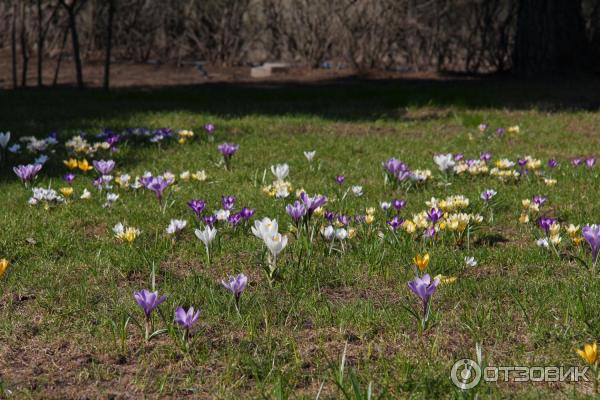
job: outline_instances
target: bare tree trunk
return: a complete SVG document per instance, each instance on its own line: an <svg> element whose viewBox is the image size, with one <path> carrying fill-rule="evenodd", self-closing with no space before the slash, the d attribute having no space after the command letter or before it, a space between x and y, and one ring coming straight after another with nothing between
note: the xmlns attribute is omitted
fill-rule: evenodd
<svg viewBox="0 0 600 400"><path fill-rule="evenodd" d="M17 65L16 42L17 18L17 3L15 2L13 6L11 38L12 75L13 88L16 89L18 85L17 80Z"/></svg>
<svg viewBox="0 0 600 400"><path fill-rule="evenodd" d="M43 79L42 75L43 63L43 56L44 40L43 27L42 4L42 0L37 0L37 20L38 24L37 51L37 83L38 87L43 86Z"/></svg>
<svg viewBox="0 0 600 400"><path fill-rule="evenodd" d="M29 49L27 37L27 23L26 6L26 2L22 0L21 5L21 19L20 40L22 60L22 78L21 83L22 87L27 87L27 77L29 61Z"/></svg>
<svg viewBox="0 0 600 400"><path fill-rule="evenodd" d="M78 9L76 9L77 1L70 1L68 5L65 0L60 0L61 3L66 10L68 15L68 25L71 33L73 56L74 58L77 86L79 89L83 89L84 85L83 79L82 66L79 41L77 29L76 18ZM82 6L85 0L81 0L79 4L79 8Z"/></svg>
<svg viewBox="0 0 600 400"><path fill-rule="evenodd" d="M67 39L69 30L68 27L64 29L63 35L61 43L61 46L55 69L53 81L53 86L56 86L58 82L58 78L61 65L64 51L66 44Z"/></svg>
<svg viewBox="0 0 600 400"><path fill-rule="evenodd" d="M115 0L108 0L108 19L106 37L106 50L104 72L104 79L103 86L105 90L108 90L110 86L110 72L111 60L112 42L112 38L113 22L115 10Z"/></svg>

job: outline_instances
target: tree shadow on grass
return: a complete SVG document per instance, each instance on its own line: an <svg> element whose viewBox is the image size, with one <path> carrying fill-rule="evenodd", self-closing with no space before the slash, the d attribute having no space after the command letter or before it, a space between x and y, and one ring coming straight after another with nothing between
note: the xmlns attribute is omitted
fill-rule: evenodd
<svg viewBox="0 0 600 400"><path fill-rule="evenodd" d="M188 112L208 114L222 118L233 118L258 115L265 116L308 116L337 121L366 122L385 119L394 120L420 119L406 113L406 108L415 107L481 109L496 108L514 110L538 109L549 112L577 110L598 110L600 106L600 80L595 77L550 81L518 80L506 77L477 77L451 76L446 79L417 79L367 80L359 78L346 78L303 83L278 81L272 82L213 83L166 87L116 89L108 93L94 88L82 91L67 87L0 92L0 130L10 130L18 134L44 134L51 130L79 129L100 120L127 120L136 113L155 112ZM437 118L434 113L427 118Z"/></svg>

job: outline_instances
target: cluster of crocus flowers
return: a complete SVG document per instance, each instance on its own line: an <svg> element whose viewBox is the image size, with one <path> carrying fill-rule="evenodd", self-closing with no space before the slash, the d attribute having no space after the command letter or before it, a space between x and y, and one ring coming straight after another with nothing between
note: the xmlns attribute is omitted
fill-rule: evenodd
<svg viewBox="0 0 600 400"><path fill-rule="evenodd" d="M223 143L219 145L218 144L218 149L221 154L222 154L226 169L229 170L231 169L231 160L234 154L238 151L239 147L239 145L238 144L228 143Z"/></svg>
<svg viewBox="0 0 600 400"><path fill-rule="evenodd" d="M190 130L179 130L177 133L178 139L178 143L180 144L184 144L188 141L186 140L191 140L194 136L194 132Z"/></svg>
<svg viewBox="0 0 600 400"><path fill-rule="evenodd" d="M177 236L187 225L187 221L186 220L176 219L171 219L170 223L166 229L166 233L169 235L173 235Z"/></svg>
<svg viewBox="0 0 600 400"><path fill-rule="evenodd" d="M55 190L51 188L46 188L36 187L32 189L32 196L28 199L28 204L34 206L43 205L45 209L49 209L51 206L64 203L65 202L65 198L59 194Z"/></svg>
<svg viewBox="0 0 600 400"><path fill-rule="evenodd" d="M276 220L265 217L261 220L256 220L253 227L251 229L252 233L258 238L262 240L269 251L270 252L269 267L267 271L269 279L272 279L274 273L277 267L277 257L287 245L288 241L288 237L278 232L278 224Z"/></svg>
<svg viewBox="0 0 600 400"><path fill-rule="evenodd" d="M132 227L123 225L122 223L117 223L113 228L113 232L115 237L119 240L123 242L131 243L136 240L136 238L140 235L141 231L137 228Z"/></svg>

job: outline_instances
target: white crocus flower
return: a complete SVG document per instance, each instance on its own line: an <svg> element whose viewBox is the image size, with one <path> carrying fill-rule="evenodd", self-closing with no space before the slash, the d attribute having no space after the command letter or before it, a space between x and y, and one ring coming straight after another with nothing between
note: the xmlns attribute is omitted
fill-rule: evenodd
<svg viewBox="0 0 600 400"><path fill-rule="evenodd" d="M363 195L363 190L362 186L356 185L355 185L350 188L355 196L359 197Z"/></svg>
<svg viewBox="0 0 600 400"><path fill-rule="evenodd" d="M179 232L185 228L187 224L187 220L172 219L166 230L167 234L171 235L175 234Z"/></svg>
<svg viewBox="0 0 600 400"><path fill-rule="evenodd" d="M330 225L321 230L321 232L322 234L326 240L331 240L333 237L335 233L335 228L334 230L333 226Z"/></svg>
<svg viewBox="0 0 600 400"><path fill-rule="evenodd" d="M230 215L230 211L228 210L221 209L216 212L216 216L217 220L222 221L227 221Z"/></svg>
<svg viewBox="0 0 600 400"><path fill-rule="evenodd" d="M209 226L206 226L203 230L197 229L195 229L195 234L198 239L202 241L207 249L215 238L217 233L217 229Z"/></svg>
<svg viewBox="0 0 600 400"><path fill-rule="evenodd" d="M467 267L475 267L477 264L477 262L474 257L471 256L471 257L468 256L464 258L465 263Z"/></svg>
<svg viewBox="0 0 600 400"><path fill-rule="evenodd" d="M113 232L116 237L119 237L123 235L125 228L123 224L119 222L113 228Z"/></svg>
<svg viewBox="0 0 600 400"><path fill-rule="evenodd" d="M281 251L286 247L288 241L287 236L277 233L273 235L265 237L263 239L267 247L275 259Z"/></svg>
<svg viewBox="0 0 600 400"><path fill-rule="evenodd" d="M385 202L385 201L380 203L380 207L383 211L387 211L392 205L391 202Z"/></svg>
<svg viewBox="0 0 600 400"><path fill-rule="evenodd" d="M5 150L10 140L10 136L11 136L10 132L8 132L4 133L0 132L0 147L4 148Z"/></svg>
<svg viewBox="0 0 600 400"><path fill-rule="evenodd" d="M251 229L252 233L258 238L264 240L265 237L271 237L278 233L278 222L274 219L272 220L266 217L261 220L256 220L253 227Z"/></svg>
<svg viewBox="0 0 600 400"><path fill-rule="evenodd" d="M540 247L547 248L549 247L549 243L547 239L548 238L541 238L537 240L536 241L536 245Z"/></svg>
<svg viewBox="0 0 600 400"><path fill-rule="evenodd" d="M438 167L442 172L446 172L448 169L452 168L455 164L452 154L448 153L449 154L443 154L435 155L434 157L434 161L438 166Z"/></svg>
<svg viewBox="0 0 600 400"><path fill-rule="evenodd" d="M340 228L335 231L335 236L337 240L341 241L345 240L348 236L348 232L347 230L343 228Z"/></svg>
<svg viewBox="0 0 600 400"><path fill-rule="evenodd" d="M81 196L80 195L80 199L90 199L91 197L91 192L90 192L86 189L85 188Z"/></svg>
<svg viewBox="0 0 600 400"><path fill-rule="evenodd" d="M278 181L284 181L285 179L289 174L289 168L288 164L284 163L284 164L271 165L271 171Z"/></svg>
<svg viewBox="0 0 600 400"><path fill-rule="evenodd" d="M311 161L313 160L315 155L316 155L316 151L304 151L304 155L309 162L313 162Z"/></svg>
<svg viewBox="0 0 600 400"><path fill-rule="evenodd" d="M119 196L118 194L114 193L107 193L106 201L103 205L104 208L108 208L110 207L118 200Z"/></svg>

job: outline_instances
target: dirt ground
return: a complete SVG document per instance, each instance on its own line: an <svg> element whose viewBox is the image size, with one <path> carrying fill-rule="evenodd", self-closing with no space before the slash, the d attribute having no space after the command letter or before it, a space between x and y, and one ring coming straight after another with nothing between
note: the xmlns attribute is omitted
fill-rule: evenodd
<svg viewBox="0 0 600 400"><path fill-rule="evenodd" d="M111 87L137 87L160 86L195 85L206 83L233 82L314 82L357 77L368 79L391 79L395 78L416 79L445 79L442 75L432 72L395 72L382 70L358 73L350 68L316 69L301 67L292 67L288 73L275 75L268 78L251 78L250 73L251 67L224 67L212 65L204 66L206 74L198 70L195 65L189 64L178 66L170 64L135 64L127 62L114 62L111 67ZM102 87L104 69L101 61L89 62L84 61L83 76L86 87ZM0 49L0 89L7 89L12 88L12 72L10 52ZM76 81L74 63L65 57L62 61L57 81L57 85L75 85ZM43 85L48 86L53 85L57 59L45 59L43 73ZM27 77L27 86L33 87L37 85L37 61L34 57L29 62ZM17 68L18 84L21 85L22 77L22 69L20 59Z"/></svg>

